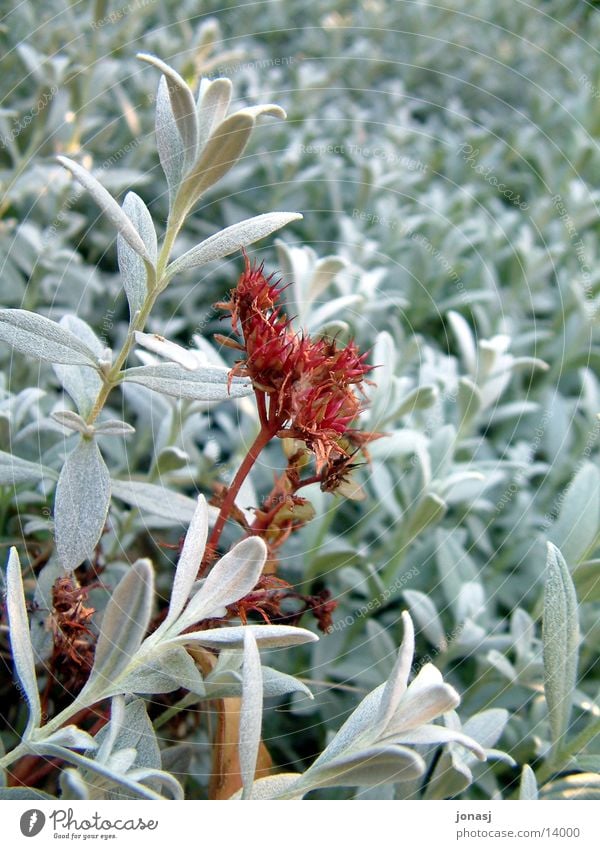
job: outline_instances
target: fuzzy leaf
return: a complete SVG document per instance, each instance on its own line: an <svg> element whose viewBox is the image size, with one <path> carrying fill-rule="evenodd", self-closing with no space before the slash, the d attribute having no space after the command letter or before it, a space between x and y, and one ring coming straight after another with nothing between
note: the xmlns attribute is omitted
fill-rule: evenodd
<svg viewBox="0 0 600 849"><path fill-rule="evenodd" d="M174 397L205 402L216 402L243 397L252 393L251 383L246 380L235 378L228 387L228 369L210 366L193 371L188 370L175 363L162 363L164 364L135 367L125 370L123 379L130 382L137 383L162 394Z"/></svg>
<svg viewBox="0 0 600 849"><path fill-rule="evenodd" d="M196 500L158 485L134 480L112 480L112 496L117 498L138 509L143 514L155 515L173 523L178 526L188 525L192 520L197 507Z"/></svg>
<svg viewBox="0 0 600 849"><path fill-rule="evenodd" d="M211 261L222 258L260 240L293 221L301 219L302 215L298 213L280 212L272 212L256 216L228 227L208 238L184 254L172 263L167 270L167 275L170 277L188 269L201 266Z"/></svg>
<svg viewBox="0 0 600 849"><path fill-rule="evenodd" d="M392 718L402 697L406 691L415 649L415 639L414 628L411 617L407 612L403 610L402 619L404 632L403 639L393 670L383 690L380 703L379 718L381 727L385 728Z"/></svg>
<svg viewBox="0 0 600 849"><path fill-rule="evenodd" d="M204 696L205 692L202 677L193 660L186 650L180 646L171 646L165 651L153 651L146 661L135 666L121 676L109 695L141 693L148 694L159 694L172 692L182 687L200 696Z"/></svg>
<svg viewBox="0 0 600 849"><path fill-rule="evenodd" d="M275 799L281 797L288 799L300 799L309 790L303 790L301 784L302 775L298 773L283 773L265 777L256 781L253 786L249 798L253 800L266 800ZM231 800L241 799L242 795L242 790L238 790L231 798ZM297 793L294 793L294 787L299 787Z"/></svg>
<svg viewBox="0 0 600 849"><path fill-rule="evenodd" d="M97 358L92 350L75 335L56 322L35 313L19 309L0 309L0 340L5 341L15 349L35 358L52 362L97 367Z"/></svg>
<svg viewBox="0 0 600 849"><path fill-rule="evenodd" d="M548 549L546 565L547 573L544 596L544 607L542 635L544 671L544 687L550 722L552 740L555 747L561 747L568 729L577 674L579 635L578 613L576 593L568 567L560 551L552 543L548 543Z"/></svg>
<svg viewBox="0 0 600 849"><path fill-rule="evenodd" d="M151 264L151 259L142 239L129 218L117 202L91 173L75 162L63 156L57 156L58 160L84 187L90 194L94 200L111 221L118 231L133 250L141 256L147 262Z"/></svg>
<svg viewBox="0 0 600 849"><path fill-rule="evenodd" d="M7 567L6 582L6 601L9 624L11 649L16 672L29 706L29 717L24 737L29 738L34 730L39 726L41 719L41 711L29 625L23 586L20 561L16 548L12 547L10 551Z"/></svg>
<svg viewBox="0 0 600 849"><path fill-rule="evenodd" d="M172 202L181 181L184 161L184 150L183 145L173 112L167 81L165 77L161 76L157 92L155 126L156 142L161 166L166 177Z"/></svg>
<svg viewBox="0 0 600 849"><path fill-rule="evenodd" d="M215 129L195 163L182 181L174 207L174 220L180 220L206 191L226 174L236 163L243 153L255 125L255 119L250 113L244 110L229 116Z"/></svg>
<svg viewBox="0 0 600 849"><path fill-rule="evenodd" d="M185 628L202 620L219 614L220 610L244 597L254 588L261 574L267 555L266 545L260 537L253 536L239 542L214 565L199 591L191 598L177 625L179 633Z"/></svg>
<svg viewBox="0 0 600 849"><path fill-rule="evenodd" d="M591 463L585 463L578 472L569 486L562 504L559 516L549 534L550 539L573 569L582 561L591 550L600 530L600 471Z"/></svg>
<svg viewBox="0 0 600 849"><path fill-rule="evenodd" d="M535 774L531 767L527 764L525 764L522 770L519 788L519 800L534 801L538 799L538 789Z"/></svg>
<svg viewBox="0 0 600 849"><path fill-rule="evenodd" d="M417 590L404 590L404 596L411 610L412 615L420 627L427 638L438 650L443 651L447 648L447 642L445 634L445 630L440 619L436 606L429 596L422 592Z"/></svg>
<svg viewBox="0 0 600 849"><path fill-rule="evenodd" d="M201 494L198 498L197 506L188 529L178 563L173 583L168 614L158 631L167 630L177 618L185 606L197 576L204 552L208 531L208 509L204 498Z"/></svg>
<svg viewBox="0 0 600 849"><path fill-rule="evenodd" d="M201 151L215 128L224 120L231 101L232 91L232 82L226 78L218 78L209 82L205 86L201 86L198 101L198 122L199 128L198 149Z"/></svg>
<svg viewBox="0 0 600 849"><path fill-rule="evenodd" d="M123 421L114 419L109 419L95 425L94 430L97 435L103 435L122 436L129 435L135 432L135 429L129 424Z"/></svg>
<svg viewBox="0 0 600 849"><path fill-rule="evenodd" d="M201 645L209 648L228 649L239 648L243 646L245 631L249 628L253 629L258 646L262 648L280 648L317 641L319 637L308 630L298 627L279 625L247 625L213 629L186 633L169 639L169 643L187 645Z"/></svg>
<svg viewBox="0 0 600 849"><path fill-rule="evenodd" d="M313 701L314 696L306 685L301 681L293 676L281 672L270 667L263 666L262 671L264 696L269 697L281 696L290 693L301 693Z"/></svg>
<svg viewBox="0 0 600 849"><path fill-rule="evenodd" d="M425 762L418 754L405 747L391 745L387 746L375 746L337 758L316 769L310 768L304 776L302 784L310 782L309 787L358 786L372 786L384 783L408 780L419 778L425 772Z"/></svg>
<svg viewBox="0 0 600 849"><path fill-rule="evenodd" d="M59 424L69 430L88 436L93 435L93 427L88 425L80 415L70 410L59 410L51 413L51 417Z"/></svg>
<svg viewBox="0 0 600 849"><path fill-rule="evenodd" d="M89 439L81 439L75 449L69 454L61 471L56 491L54 510L55 533L58 556L64 569L68 571L74 570L87 558L91 556L104 529L110 502L110 476L96 442Z"/></svg>
<svg viewBox="0 0 600 849"><path fill-rule="evenodd" d="M96 748L97 744L93 737L87 732L73 725L69 725L59 729L48 737L44 737L44 742L59 745L68 748L87 750L92 750Z"/></svg>
<svg viewBox="0 0 600 849"><path fill-rule="evenodd" d="M85 417L89 415L100 390L102 386L102 381L99 374L93 369L85 365L67 365L58 363L53 365L54 371L64 389L74 401L80 414ZM88 324L76 316L68 314L61 318L59 325L86 345L96 358L100 359L104 353L104 347L102 343Z"/></svg>

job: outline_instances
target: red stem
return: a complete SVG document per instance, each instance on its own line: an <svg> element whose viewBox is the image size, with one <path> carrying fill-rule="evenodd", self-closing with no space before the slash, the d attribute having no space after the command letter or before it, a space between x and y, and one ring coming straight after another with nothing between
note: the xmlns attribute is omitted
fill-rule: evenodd
<svg viewBox="0 0 600 849"><path fill-rule="evenodd" d="M208 541L208 549L215 551L227 519L231 511L240 488L249 473L262 450L276 434L280 427L280 422L275 422L262 426L256 438L239 468L232 482L222 503L218 517Z"/></svg>

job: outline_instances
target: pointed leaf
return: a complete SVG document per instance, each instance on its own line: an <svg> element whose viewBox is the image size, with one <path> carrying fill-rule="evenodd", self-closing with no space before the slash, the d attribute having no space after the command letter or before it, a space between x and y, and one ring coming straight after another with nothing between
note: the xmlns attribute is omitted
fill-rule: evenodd
<svg viewBox="0 0 600 849"><path fill-rule="evenodd" d="M243 397L252 393L251 381L236 378L228 385L228 369L214 366L207 366L195 371L188 370L176 363L164 363L157 365L152 365L129 368L123 374L123 380L139 384L165 395L174 397L213 403Z"/></svg>
<svg viewBox="0 0 600 849"><path fill-rule="evenodd" d="M242 798L249 798L254 780L261 736L263 697L262 671L259 653L255 637L252 631L247 629L244 635L244 651L242 673L242 691L241 708L239 722L239 757L241 777L243 788Z"/></svg>
<svg viewBox="0 0 600 849"><path fill-rule="evenodd" d="M79 698L83 700L87 692L109 691L113 682L125 669L141 644L149 624L153 597L153 571L150 561L142 559L136 562L117 585L105 610L101 625L101 629L96 648L94 663L88 682Z"/></svg>
<svg viewBox="0 0 600 849"><path fill-rule="evenodd" d="M57 551L61 564L65 570L71 571L78 567L84 560L92 555L105 526L110 500L110 476L95 440L82 438L74 450L69 454L61 471L56 491L54 510L55 532Z"/></svg>
<svg viewBox="0 0 600 849"><path fill-rule="evenodd" d="M171 203L181 182L184 160L184 150L183 145L173 112L166 78L161 76L158 87L156 105L155 128L156 139L160 162L168 184Z"/></svg>
<svg viewBox="0 0 600 849"><path fill-rule="evenodd" d="M158 485L134 480L127 481L112 480L112 496L117 498L138 509L143 514L154 515L173 522L173 524L184 526L191 522L197 508L197 501L191 498Z"/></svg>
<svg viewBox="0 0 600 849"><path fill-rule="evenodd" d="M58 160L84 187L90 193L94 200L111 221L118 231L136 253L151 264L151 260L143 241L129 218L116 201L94 176L84 168L75 162L63 156L58 156Z"/></svg>
<svg viewBox="0 0 600 849"><path fill-rule="evenodd" d="M24 738L30 737L34 729L39 726L41 719L41 710L35 670L35 666L22 579L21 566L17 550L13 547L10 551L7 567L6 582L6 601L10 633L11 650L16 672L29 706L29 716Z"/></svg>
<svg viewBox="0 0 600 849"><path fill-rule="evenodd" d="M0 309L0 339L19 351L35 358L52 362L97 367L97 358L92 350L75 335L56 322L35 313L19 309Z"/></svg>
<svg viewBox="0 0 600 849"><path fill-rule="evenodd" d="M310 768L304 775L302 784L310 783L311 787L355 786L373 786L385 783L409 780L419 778L425 772L425 763L419 755L407 748L389 745L391 746L374 746L336 759L316 769Z"/></svg>
<svg viewBox="0 0 600 849"><path fill-rule="evenodd" d="M202 150L213 130L217 126L224 120L230 104L232 93L232 82L226 78L218 78L207 83L207 85L201 87L198 100L198 121L199 129L198 150Z"/></svg>
<svg viewBox="0 0 600 849"><path fill-rule="evenodd" d="M188 269L201 266L211 261L222 258L260 240L295 220L301 219L302 215L298 213L280 212L272 212L256 216L228 227L215 234L188 251L172 263L167 270L167 275L170 277Z"/></svg>
<svg viewBox="0 0 600 849"><path fill-rule="evenodd" d="M579 635L579 627L577 601L575 590L569 569L560 551L552 543L548 543L548 549L546 565L547 573L544 596L544 608L542 633L544 672L544 687L549 716L553 744L557 749L561 746L568 729L577 674Z"/></svg>
<svg viewBox="0 0 600 849"><path fill-rule="evenodd" d="M137 312L142 310L148 293L148 284L146 264L138 252L134 251L124 237L119 233L117 240L118 263L124 288L128 302L131 321ZM151 215L143 200L134 192L130 192L126 195L123 205L123 211L131 221L143 242L153 265L157 262L157 238Z"/></svg>
<svg viewBox="0 0 600 849"><path fill-rule="evenodd" d="M208 189L224 176L234 166L241 156L247 144L255 124L254 116L245 111L241 111L226 118L215 130L207 142L198 159L183 180L174 207L174 220L181 220L187 212Z"/></svg>
<svg viewBox="0 0 600 849"><path fill-rule="evenodd" d="M50 735L44 738L44 742L62 746L68 748L86 750L92 750L96 748L97 744L93 737L85 731L80 729L74 725L69 725L59 729Z"/></svg>
<svg viewBox="0 0 600 849"><path fill-rule="evenodd" d="M531 767L527 764L525 764L522 770L519 791L519 800L534 801L538 799L538 789L535 774Z"/></svg>
<svg viewBox="0 0 600 849"><path fill-rule="evenodd" d="M102 381L99 374L95 370L83 365L76 365L54 364L53 369L64 389L74 401L80 414L85 417L89 415L102 386ZM105 348L88 324L76 316L67 314L60 320L59 325L84 343L98 360L103 357Z"/></svg>
<svg viewBox="0 0 600 849"><path fill-rule="evenodd" d="M380 720L382 729L386 726L393 716L403 695L406 691L415 649L415 641L414 628L411 617L407 612L403 610L402 619L404 632L403 639L394 668L383 690L380 705Z"/></svg>
<svg viewBox="0 0 600 849"><path fill-rule="evenodd" d="M248 625L221 628L185 633L173 638L169 638L168 643L179 644L200 645L211 648L226 649L239 648L243 646L245 630L252 628L258 645L262 648L280 648L317 641L319 637L308 630L298 627L279 625Z"/></svg>
<svg viewBox="0 0 600 849"><path fill-rule="evenodd" d="M111 690L110 686L107 695L144 693L142 694L159 694L172 692L182 687L200 696L204 696L206 692L201 675L192 658L182 646L172 646L164 650L155 650L149 655L147 660L134 665L118 678Z"/></svg>
<svg viewBox="0 0 600 849"><path fill-rule="evenodd" d="M185 167L192 163L196 156L198 140L198 133L196 107L195 100L189 87L185 81L175 70L158 58L149 54L139 53L136 57L158 68L168 80L168 89L173 115L183 146Z"/></svg>
<svg viewBox="0 0 600 849"><path fill-rule="evenodd" d="M202 620L216 615L229 604L237 601L249 593L255 586L262 572L267 554L266 544L258 537L250 537L238 543L214 565L200 590L193 596L177 624L178 632Z"/></svg>
<svg viewBox="0 0 600 849"><path fill-rule="evenodd" d="M200 494L195 512L185 538L184 544L179 558L172 589L168 614L158 631L167 630L180 614L187 602L194 583L197 577L204 553L208 531L208 511L205 498Z"/></svg>

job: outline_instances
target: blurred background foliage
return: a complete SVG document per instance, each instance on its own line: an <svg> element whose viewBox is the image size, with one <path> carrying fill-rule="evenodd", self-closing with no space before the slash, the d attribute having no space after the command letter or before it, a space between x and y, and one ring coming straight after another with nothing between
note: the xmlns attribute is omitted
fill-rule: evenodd
<svg viewBox="0 0 600 849"><path fill-rule="evenodd" d="M86 164L115 196L135 187L160 227L169 207L152 134L156 75L134 58L139 51L156 53L193 84L203 76L231 76L236 106L273 101L287 109L287 122L263 122L240 164L204 198L176 245L180 254L220 228L271 209L300 211L305 217L283 231L277 244L263 243L251 253L293 285L285 293L299 326L357 341L378 367L363 425L386 434L371 447L371 463L356 472L365 499L350 502L318 491L309 494L318 514L284 549L282 575L308 592L327 586L338 602L333 632L285 662L314 690L314 703L295 695L266 714L265 741L278 764L308 764L361 695L388 677L401 636L400 611L408 606L419 628L417 657L430 658L462 695L463 728L482 743L510 753L483 765L465 764L451 746L434 756L422 786L388 785L355 795L491 798L513 794L523 764L542 766L551 741L543 692L540 617L548 538L563 550L578 592L582 637L572 734L590 727L600 716L598 663L600 580L599 382L598 377L600 106L600 15L594 5L577 0L500 3L426 0L220 3L131 1L73 3L50 0L4 9L0 31L3 100L0 109L0 256L2 305L35 310L56 320L73 311L114 348L126 330L127 309L117 270L115 232L54 159L61 152ZM211 410L152 396L139 387L116 400L139 431L134 444L107 442L114 477L131 476L190 496L228 478L246 450L255 420L244 403ZM0 404L1 449L53 467L64 452L64 433L48 414L64 402L52 369L1 348L4 382ZM176 277L160 301L149 328L186 346L223 328L212 305L232 287L241 268L239 256ZM117 502L102 546L107 578L141 553L154 557L165 594L173 571L163 541L176 543L186 523L136 512ZM7 544L24 542L33 561L50 538L51 491L23 489L0 488L2 531ZM591 797L600 792L600 745L594 737L562 764L568 778L544 784L545 797ZM188 718L178 731L193 748L186 767L191 781L207 772L204 726ZM275 447L254 471L247 505L268 490L282 458Z"/></svg>

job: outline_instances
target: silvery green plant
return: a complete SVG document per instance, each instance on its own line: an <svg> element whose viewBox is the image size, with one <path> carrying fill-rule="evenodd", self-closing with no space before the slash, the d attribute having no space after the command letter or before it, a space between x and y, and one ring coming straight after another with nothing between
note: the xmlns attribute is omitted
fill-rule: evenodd
<svg viewBox="0 0 600 849"><path fill-rule="evenodd" d="M131 769L143 753L124 743L114 751L123 722L132 733L126 714L145 712L141 700L131 700L135 693L165 694L183 686L201 698L212 698L214 694L206 689L201 674L184 647L196 645L215 650L243 648L243 668L242 699L250 702L245 712L250 743L242 736L239 743L249 766L245 781L253 774L260 729L263 685L258 647L288 647L316 639L315 635L302 628L279 625L240 626L192 631L193 624L224 614L226 606L242 598L254 587L264 567L267 550L262 540L252 537L239 543L214 566L208 577L197 586L196 578L208 531L208 509L201 495L182 549L174 579L169 609L161 625L147 637L154 600L154 570L149 560L137 560L117 585L105 610L95 652L94 663L85 686L69 706L47 722L43 723L19 557L13 548L8 561L6 593L12 652L16 672L30 711L22 741L0 760L3 769L27 753L58 758L76 767L79 775L76 780L71 770L68 786L93 786L98 794L102 785L120 788L137 798L183 797L183 791L175 779L154 767ZM110 729L97 740L69 722L77 713L107 698L112 698ZM147 730L140 744L147 748L157 745L148 719L144 720ZM282 679L274 674L281 692Z"/></svg>
<svg viewBox="0 0 600 849"><path fill-rule="evenodd" d="M183 78L157 58L143 54L140 58L162 71L156 106L156 136L161 163L169 184L170 210L165 232L159 249L153 219L141 198L131 191L120 205L91 173L74 161L60 157L62 163L84 187L118 231L119 265L130 314L129 329L118 353L103 346L90 328L77 318L65 316L61 323L23 309L0 310L0 338L18 351L52 363L60 382L77 409L53 411L53 419L78 438L64 463L56 486L54 525L58 558L64 570L71 571L93 552L106 523L111 494L110 474L98 443L98 436L125 436L133 431L128 423L101 416L111 392L122 383L135 383L168 396L211 403L250 394L249 382L235 378L228 383L228 370L224 367L172 363L125 368L137 334L143 330L155 302L175 274L225 256L264 237L300 216L293 213L267 213L224 229L170 263L171 251L187 215L206 191L234 166L243 152L259 116L266 113L283 119L285 112L274 105L246 108L227 115L233 90L229 79L204 80L197 103Z"/></svg>
<svg viewBox="0 0 600 849"><path fill-rule="evenodd" d="M389 681L375 690L359 706L315 763L301 776L285 774L254 783L261 732L263 696L300 690L308 692L290 677L261 666L259 649L288 647L316 640L315 635L303 628L280 625L249 625L190 630L194 624L223 614L227 606L245 596L258 582L268 553L264 542L255 536L242 541L215 564L207 578L197 583L197 570L204 551L209 526L206 502L201 495L179 557L168 610L160 626L147 636L154 594L154 569L148 560L137 560L116 587L105 610L89 680L69 706L43 724L19 558L16 548L11 551L7 569L7 600L12 652L17 676L30 710L22 741L0 760L4 769L26 754L57 758L71 765L60 780L64 798L183 798L183 790L175 778L161 769L158 745L142 701L134 695L168 693L183 686L198 699L212 699L219 694L219 674L208 676L206 683L184 646L199 646L224 652L241 649L241 671L239 688L228 682L227 695L241 693L239 752L243 798L300 797L314 788L331 786L374 786L414 779L425 772L425 761L408 746L454 743L469 748L480 760L486 756L478 742L463 733L430 722L458 706L459 697L430 663L424 666L411 684L407 685L414 655L414 631L409 614L404 614L405 638ZM112 699L110 723L94 738L69 722L78 713L107 698ZM5 789L3 794L7 799L20 793Z"/></svg>

